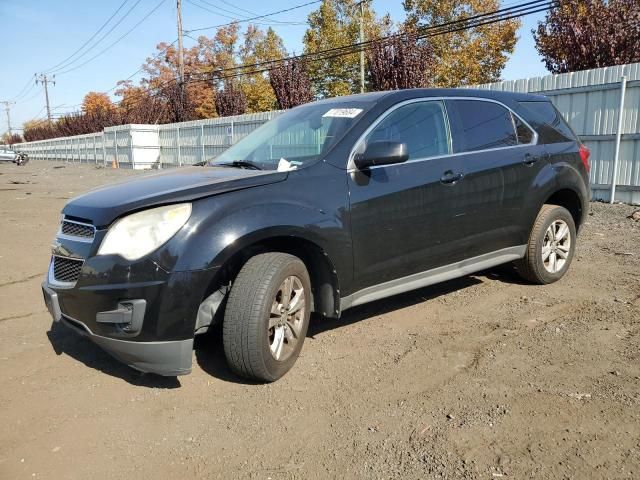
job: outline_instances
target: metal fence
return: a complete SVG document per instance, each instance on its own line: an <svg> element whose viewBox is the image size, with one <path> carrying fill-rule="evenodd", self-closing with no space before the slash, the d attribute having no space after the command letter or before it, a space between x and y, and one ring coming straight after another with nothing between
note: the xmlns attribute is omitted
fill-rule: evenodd
<svg viewBox="0 0 640 480"><path fill-rule="evenodd" d="M640 203L640 63L631 64L576 72L480 85L476 88L516 92L545 94L552 101L591 151L591 166L590 179L594 199L610 200L612 187L615 186L615 199L631 203Z"/></svg>
<svg viewBox="0 0 640 480"><path fill-rule="evenodd" d="M279 115L281 111L273 111L228 117L160 125L159 130L160 164L165 165L179 166L193 164L213 158L266 122Z"/></svg>
<svg viewBox="0 0 640 480"><path fill-rule="evenodd" d="M590 176L594 197L606 200L610 198L612 185L617 185L616 199L640 204L640 63L481 85L474 88L508 91L540 93L550 98L591 150L592 169ZM19 144L17 148L36 160L63 160L73 162L88 162L108 165L115 163L120 167L148 168L154 164L165 166L189 165L212 158L281 112L268 112L163 125L128 125L106 128L103 133L85 135Z"/></svg>

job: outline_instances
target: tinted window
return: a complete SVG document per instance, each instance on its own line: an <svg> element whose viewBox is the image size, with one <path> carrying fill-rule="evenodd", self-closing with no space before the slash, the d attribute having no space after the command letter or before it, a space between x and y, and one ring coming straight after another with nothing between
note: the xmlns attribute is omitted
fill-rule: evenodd
<svg viewBox="0 0 640 480"><path fill-rule="evenodd" d="M516 145L517 141L516 134L509 110L498 104L490 102L471 100L450 100L446 101L451 127L451 131L454 153L504 147Z"/></svg>
<svg viewBox="0 0 640 480"><path fill-rule="evenodd" d="M512 114L512 117L516 128L517 138L519 144L528 144L532 142L533 138L533 132L528 126L524 124L520 118Z"/></svg>
<svg viewBox="0 0 640 480"><path fill-rule="evenodd" d="M426 101L407 104L395 110L382 120L368 136L365 142L388 141L402 142L407 144L410 159L422 158L441 155L450 154L446 119L442 102L438 101Z"/></svg>
<svg viewBox="0 0 640 480"><path fill-rule="evenodd" d="M531 115L532 123L541 124L541 136L543 143L556 143L575 140L576 136L569 126L557 110L552 103L543 101L537 102L528 102L518 102L524 109L524 115Z"/></svg>

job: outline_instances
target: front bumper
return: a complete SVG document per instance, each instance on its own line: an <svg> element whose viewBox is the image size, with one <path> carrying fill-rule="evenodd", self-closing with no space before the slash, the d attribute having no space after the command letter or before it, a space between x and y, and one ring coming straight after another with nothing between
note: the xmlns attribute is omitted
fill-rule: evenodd
<svg viewBox="0 0 640 480"><path fill-rule="evenodd" d="M167 376L184 375L190 373L192 364L193 338L167 341L148 341L144 342L112 338L94 334L85 324L62 313L58 293L44 281L42 287L45 303L54 320L63 324L79 334L88 338L112 356L122 362L137 370Z"/></svg>

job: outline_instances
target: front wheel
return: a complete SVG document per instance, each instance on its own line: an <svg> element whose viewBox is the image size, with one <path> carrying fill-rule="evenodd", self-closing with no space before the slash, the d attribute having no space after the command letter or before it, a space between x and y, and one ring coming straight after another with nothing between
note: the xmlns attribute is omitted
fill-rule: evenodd
<svg viewBox="0 0 640 480"><path fill-rule="evenodd" d="M226 307L223 325L223 342L226 359L232 370L238 374L247 378L270 382L278 379L291 369L297 358L304 342L309 323L311 304L311 291L309 275L303 262L297 257L283 253L274 252L261 254L251 257L240 271L233 283Z"/></svg>
<svg viewBox="0 0 640 480"><path fill-rule="evenodd" d="M560 206L545 204L539 213L532 229L524 258L516 262L518 273L526 280L539 284L547 284L552 283L562 278L570 266L576 248L576 230L573 218L569 211Z"/></svg>

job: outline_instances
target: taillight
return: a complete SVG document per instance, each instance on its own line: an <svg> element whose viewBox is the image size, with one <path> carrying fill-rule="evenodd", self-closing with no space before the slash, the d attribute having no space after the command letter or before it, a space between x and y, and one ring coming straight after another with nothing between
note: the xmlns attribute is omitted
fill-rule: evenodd
<svg viewBox="0 0 640 480"><path fill-rule="evenodd" d="M590 165L589 161L590 151L584 144L580 144L579 149L579 153L583 164L587 172L587 174L590 170Z"/></svg>

